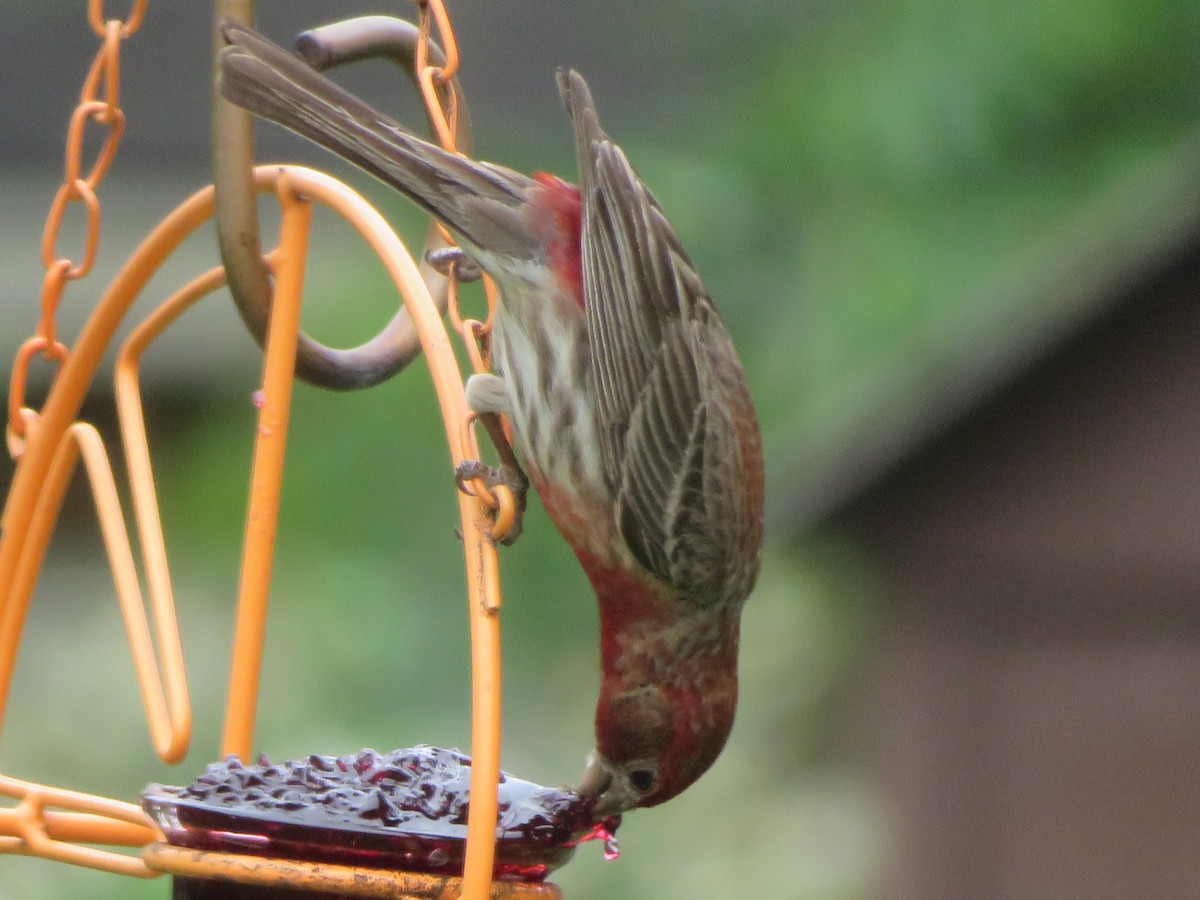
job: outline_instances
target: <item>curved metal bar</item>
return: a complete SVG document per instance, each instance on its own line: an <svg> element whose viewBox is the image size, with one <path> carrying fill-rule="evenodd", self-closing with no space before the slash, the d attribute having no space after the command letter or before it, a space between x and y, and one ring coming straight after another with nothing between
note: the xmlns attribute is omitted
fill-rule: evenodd
<svg viewBox="0 0 1200 900"><path fill-rule="evenodd" d="M43 527L33 524L53 476L53 460L74 422L101 360L131 306L167 257L213 215L213 191L204 187L167 216L134 251L103 294L62 365L39 416L27 411L26 445L16 468L0 521L0 725L3 717L34 576L32 564ZM467 853L489 880L492 873L500 754L500 656L498 559L487 510L479 500L458 490L472 651L472 800L468 820ZM376 209L331 176L295 167L267 166L255 170L255 189L261 193L290 185L284 193L295 217L295 194L326 205L351 224L383 264L397 290L411 310L424 347L444 425L452 467L480 456L472 431L461 427L468 414L461 374L447 330L410 255ZM121 854L98 851L76 852L61 842L140 844L160 836L138 807L34 784L0 775L0 794L22 801L10 810L0 808L0 854L33 852L72 863L145 876L146 866ZM218 284L223 274L219 268L191 282L131 334L122 355L127 370L144 344L202 290ZM248 756L256 697L249 694L250 680L231 683L226 723L242 721L233 740L242 756ZM292 308L290 321L276 317L276 324L295 335L303 259L289 256L281 241L279 264L279 289L281 305ZM257 667L255 641L264 629L266 580L255 575L259 596L253 599L255 623L235 635L234 654ZM282 444L283 430L266 377L256 445ZM272 529L275 511L253 503L269 489L277 497L278 470L271 476L277 487L252 485L246 529ZM293 363L269 352L266 366L288 375ZM462 896L486 897L463 881ZM239 628L247 595L239 592ZM296 237L290 225L285 231L291 245ZM66 812L45 812L48 805ZM271 543L259 533L260 546ZM130 463L131 480L138 467Z"/></svg>
<svg viewBox="0 0 1200 900"><path fill-rule="evenodd" d="M270 278L263 260L256 192L253 185L254 148L252 115L223 99L216 88L215 79L212 94L213 118L213 178L216 191L215 221L218 247L231 295L247 327L256 334L265 329L272 291ZM214 63L224 42L219 25L226 17L250 26L253 22L254 0L217 0L214 4L213 37L213 55Z"/></svg>
<svg viewBox="0 0 1200 900"><path fill-rule="evenodd" d="M214 98L214 182L216 186L218 242L229 275L231 293L247 328L261 346L265 343L271 303L270 278L263 264L254 196L248 179L252 145L249 158L224 139L226 129L241 129L237 116L245 117L247 135L250 116L219 97ZM402 306L390 322L372 339L353 349L329 348L301 332L297 350L296 375L309 383L335 390L357 390L377 385L399 372L420 353L420 343L407 309ZM393 59L420 89L414 66L419 30L412 23L388 16L366 16L334 23L303 33L297 40L298 53L315 68L324 69L369 58ZM447 278L425 262L423 253L419 270L439 310L444 312L447 300ZM459 113L456 139L461 148L470 149L470 127L464 97L456 79L448 85ZM448 245L437 225L431 222L426 238L426 252ZM445 55L433 44L430 55L439 66ZM238 196L229 199L231 185Z"/></svg>
<svg viewBox="0 0 1200 900"><path fill-rule="evenodd" d="M344 64L375 58L391 59L404 70L419 92L420 84L415 69L416 51L420 33L418 26L406 20L384 15L370 15L339 21L303 32L296 40L296 52L313 68L322 71ZM471 152L471 125L465 99L455 78L449 84L454 95L449 95L445 87L441 88L440 100L453 102L458 114L456 139L456 148L467 155ZM431 39L429 46L429 59L434 66L441 67L446 64L445 52ZM425 110L431 135L437 132L432 116Z"/></svg>
<svg viewBox="0 0 1200 900"><path fill-rule="evenodd" d="M143 858L149 868L156 871L200 880L252 885L287 890L289 894L316 892L323 897L403 898L407 900L445 900L463 895L463 878L323 863L319 865L240 853L221 853L172 846L164 843L152 843L143 848ZM490 883L485 894L491 900L562 900L562 891L553 883L505 882Z"/></svg>

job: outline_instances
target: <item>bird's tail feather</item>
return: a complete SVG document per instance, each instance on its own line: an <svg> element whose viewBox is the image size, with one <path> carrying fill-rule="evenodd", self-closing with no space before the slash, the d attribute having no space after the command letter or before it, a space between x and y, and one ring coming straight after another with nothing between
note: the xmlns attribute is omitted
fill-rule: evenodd
<svg viewBox="0 0 1200 900"><path fill-rule="evenodd" d="M478 202L481 197L509 208L521 206L533 181L501 167L475 162L424 141L250 28L225 20L221 31L228 45L219 53L217 86L224 99L291 130L352 163L395 188L471 242L478 243L470 233L478 224Z"/></svg>

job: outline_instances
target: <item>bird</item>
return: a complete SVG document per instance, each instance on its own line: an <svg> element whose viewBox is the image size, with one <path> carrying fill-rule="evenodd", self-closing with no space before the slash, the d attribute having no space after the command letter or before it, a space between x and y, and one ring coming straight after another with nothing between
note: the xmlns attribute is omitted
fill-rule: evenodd
<svg viewBox="0 0 1200 900"><path fill-rule="evenodd" d="M576 556L595 593L599 611L600 688L595 711L595 741L577 788L601 816L657 805L680 794L712 766L728 739L737 707L740 618L761 566L764 492L762 440L755 406L735 347L692 261L659 204L618 145L603 131L590 89L580 73L559 69L556 83L572 126L578 169L577 186L543 171L529 175L443 149L416 136L249 27L226 20L216 78L221 97L318 144L384 181L443 223L466 255L495 281L500 294L491 337L495 374L473 374L466 383L467 402L475 411L506 415L518 454L547 514Z"/></svg>

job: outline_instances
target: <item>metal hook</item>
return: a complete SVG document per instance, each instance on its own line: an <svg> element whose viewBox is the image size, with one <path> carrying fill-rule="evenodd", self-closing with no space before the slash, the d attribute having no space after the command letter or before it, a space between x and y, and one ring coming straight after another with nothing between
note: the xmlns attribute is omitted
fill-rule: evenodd
<svg viewBox="0 0 1200 900"><path fill-rule="evenodd" d="M272 293L269 275L262 259L255 198L249 178L253 157L249 115L218 96L214 96L214 172L218 242L234 300L247 327L261 347L265 342ZM420 353L420 344L407 309L401 307L391 321L373 338L354 349L329 348L301 332L297 348L296 375L308 383L335 390L357 390L377 385L399 372ZM367 16L340 21L304 32L297 40L297 52L318 71L367 58L388 58L404 69L419 92L421 88L414 66L420 32L415 24L389 16ZM448 245L436 223L431 223L419 265L420 272L440 311L446 311L447 278L426 262L425 255ZM470 148L470 127L465 100L456 78L442 91L449 90L458 112L455 140L464 153ZM428 50L435 65L445 64L445 53L432 41Z"/></svg>

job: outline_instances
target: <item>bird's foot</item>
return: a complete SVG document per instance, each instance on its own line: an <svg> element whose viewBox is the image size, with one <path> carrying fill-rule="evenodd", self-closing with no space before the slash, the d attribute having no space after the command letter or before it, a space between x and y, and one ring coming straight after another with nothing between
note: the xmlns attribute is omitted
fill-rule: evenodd
<svg viewBox="0 0 1200 900"><path fill-rule="evenodd" d="M469 482L479 478L490 491L499 486L507 488L514 502L510 521L501 521L509 516L502 507L495 510L496 524L503 526L503 533L495 536L497 541L506 546L513 544L521 534L529 482L525 474L513 458L512 463L505 463L498 466L490 466L480 460L468 460L458 464L454 471L457 487L465 493L473 494Z"/></svg>
<svg viewBox="0 0 1200 900"><path fill-rule="evenodd" d="M468 378L465 385L465 397L468 408L472 410L487 432L500 459L500 466L490 466L478 460L465 461L456 467L455 474L459 489L470 493L464 482L480 478L488 490L503 484L511 493L514 508L508 511L502 506L495 509L496 531L493 536L502 544L511 545L520 536L529 482L518 461L502 424L501 415L509 415L510 407L506 385L502 377L489 373L475 373Z"/></svg>
<svg viewBox="0 0 1200 900"><path fill-rule="evenodd" d="M449 246L426 251L425 257L430 266L443 276L449 277L452 273L459 282L469 282L478 280L481 276L481 270L476 262L469 257L459 246Z"/></svg>

